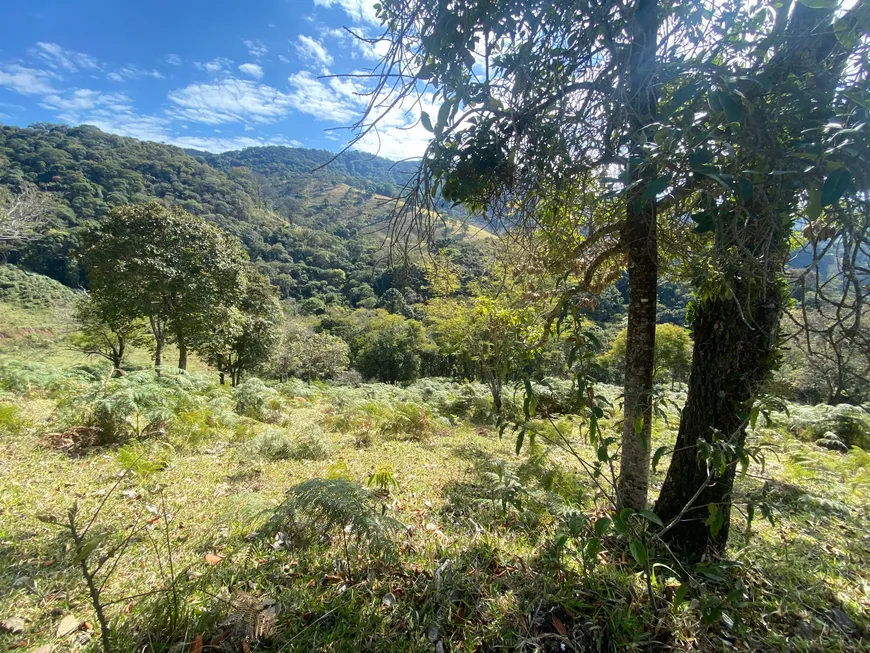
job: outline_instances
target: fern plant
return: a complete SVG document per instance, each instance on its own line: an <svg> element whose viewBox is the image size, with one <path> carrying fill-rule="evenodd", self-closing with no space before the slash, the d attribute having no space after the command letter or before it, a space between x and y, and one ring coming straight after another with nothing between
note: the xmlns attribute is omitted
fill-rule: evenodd
<svg viewBox="0 0 870 653"><path fill-rule="evenodd" d="M529 490L515 473L509 469L505 461L500 461L494 468L482 474L487 487L488 498L494 508L500 503L502 513L506 513L510 505L518 511L522 509L523 501L529 494Z"/></svg>
<svg viewBox="0 0 870 653"><path fill-rule="evenodd" d="M316 534L339 533L342 540L347 572L351 575L351 546L358 553L362 548L373 554L388 555L394 551L394 536L405 528L399 521L387 515L385 506L378 506L376 493L363 487L357 482L342 478L326 479L314 478L297 485L290 489L285 500L279 505L272 519L272 526L286 530L288 522L302 529L303 534L309 538Z"/></svg>

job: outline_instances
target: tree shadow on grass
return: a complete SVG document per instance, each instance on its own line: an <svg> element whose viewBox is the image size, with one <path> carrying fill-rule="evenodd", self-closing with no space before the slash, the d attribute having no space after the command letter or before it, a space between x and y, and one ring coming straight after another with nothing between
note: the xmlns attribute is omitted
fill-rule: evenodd
<svg viewBox="0 0 870 653"><path fill-rule="evenodd" d="M164 651L181 641L191 641L198 633L211 650L239 651L245 642L255 651L360 651L507 650L547 651L580 650L612 650L605 639L588 636L589 619L577 618L560 606L560 589L551 578L525 566L522 561L482 541L427 564L372 559L369 567L349 576L336 574L322 548L274 551L268 560L253 565L234 556L198 580L198 585L184 588L187 604L198 604L198 611L187 610L172 631L167 630L167 596L155 597L136 608L135 616L136 645L148 642L148 650ZM565 639L559 629L566 630L570 647L558 646Z"/></svg>

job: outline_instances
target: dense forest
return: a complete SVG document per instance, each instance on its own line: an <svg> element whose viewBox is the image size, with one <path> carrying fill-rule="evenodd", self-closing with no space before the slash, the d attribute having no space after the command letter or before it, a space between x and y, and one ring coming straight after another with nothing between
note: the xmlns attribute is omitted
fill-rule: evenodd
<svg viewBox="0 0 870 653"><path fill-rule="evenodd" d="M213 154L113 136L88 126L0 127L0 472L0 647L146 652L261 651L870 651L870 250L870 3L820 0L695 2L562 0L419 2L383 0L372 10L384 34L364 41L380 59L365 83L348 152L270 146ZM414 107L430 140L421 158L395 163L353 150L390 120L383 107Z"/></svg>
<svg viewBox="0 0 870 653"><path fill-rule="evenodd" d="M35 125L25 129L0 125L0 184L14 190L24 183L35 184L55 197L51 232L40 240L6 252L8 259L74 287L88 284L74 254L82 226L101 219L111 208L156 198L215 223L241 239L253 261L280 288L283 297L299 300L314 298L329 304L370 306L391 285L391 273L378 263L385 259L384 228L390 210L388 199L395 196L406 174L392 161L353 152L323 168L335 155L322 151L280 147L255 148L218 155L187 153L175 147L110 135L88 126ZM473 263L476 248L467 244L474 232L457 222L445 230L450 252Z"/></svg>

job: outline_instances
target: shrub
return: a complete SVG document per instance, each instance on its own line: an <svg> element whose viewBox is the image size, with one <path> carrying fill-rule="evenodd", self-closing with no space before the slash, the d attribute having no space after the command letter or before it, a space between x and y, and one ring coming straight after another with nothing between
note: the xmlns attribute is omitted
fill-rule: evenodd
<svg viewBox="0 0 870 653"><path fill-rule="evenodd" d="M28 424L22 414L21 410L16 405L9 403L0 403L0 432L12 434L19 434Z"/></svg>
<svg viewBox="0 0 870 653"><path fill-rule="evenodd" d="M808 441L814 441L825 437L826 432L831 432L848 447L856 446L866 450L870 450L870 415L867 411L860 407L844 404L832 406L822 404L817 406L795 406L786 420L788 430L802 439Z"/></svg>
<svg viewBox="0 0 870 653"><path fill-rule="evenodd" d="M190 411L203 410L204 392L210 387L208 381L202 377L176 374L157 377L153 371L130 372L124 376L91 383L63 396L58 404L58 420L61 425L70 426L84 425L98 429L100 436L100 445L128 438L167 433L178 416ZM191 422L196 420L193 416L186 418ZM205 435L201 424L200 435ZM204 419L202 412L199 419Z"/></svg>
<svg viewBox="0 0 870 653"><path fill-rule="evenodd" d="M126 471L132 472L140 476L149 476L168 467L174 452L173 447L167 443L134 441L126 444L118 450L117 459L120 466Z"/></svg>
<svg viewBox="0 0 870 653"><path fill-rule="evenodd" d="M270 523L274 530L296 531L308 541L324 534L338 534L342 537L348 570L350 566L349 544L353 544L358 552L362 547L373 553L385 554L394 551L393 536L403 530L402 524L385 513L382 507L377 505L378 493L363 487L357 482L342 478L326 479L314 478L294 486L288 491L286 499L278 506Z"/></svg>
<svg viewBox="0 0 870 653"><path fill-rule="evenodd" d="M251 377L234 389L233 394L235 402L235 411L240 415L263 421L269 401L277 398L278 394L276 390L268 386L259 378Z"/></svg>
<svg viewBox="0 0 870 653"><path fill-rule="evenodd" d="M421 439L426 437L434 431L433 413L429 407L423 404L407 402L398 405L388 412L381 426L382 432L400 438Z"/></svg>
<svg viewBox="0 0 870 653"><path fill-rule="evenodd" d="M289 460L321 460L327 458L329 454L329 448L319 430L308 430L303 434L295 434L279 429L270 429L257 436L246 445L245 450L248 455L272 461Z"/></svg>
<svg viewBox="0 0 870 653"><path fill-rule="evenodd" d="M23 395L37 393L43 393L52 396L58 396L71 391L77 386L89 383L94 380L87 374L74 371L63 370L55 366L39 363L29 363L0 357L0 390Z"/></svg>

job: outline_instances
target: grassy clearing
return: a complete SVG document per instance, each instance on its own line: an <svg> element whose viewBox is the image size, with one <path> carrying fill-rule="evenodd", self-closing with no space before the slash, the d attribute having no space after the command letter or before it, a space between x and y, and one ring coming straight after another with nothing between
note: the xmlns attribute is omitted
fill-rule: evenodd
<svg viewBox="0 0 870 653"><path fill-rule="evenodd" d="M458 650L614 650L629 646L650 650L868 650L870 575L865 567L870 549L866 528L870 455L857 449L843 456L800 441L775 424L753 436L772 445L766 472L776 523L756 520L748 540L737 530L732 539L733 567L675 610L670 609L677 582L660 569L654 588L658 610L648 605L640 575L616 541L585 565L575 543L555 547L568 508L596 516L602 505L593 487L564 452L539 445L533 455L515 456L512 441L468 420L474 409L455 386L428 381L406 390L385 386L313 389L296 382L263 393L261 403L195 376L169 402L171 414L159 418L143 409L139 418L160 423L152 429L133 425L128 412L115 416L130 427L117 443L87 448L74 457L46 445L43 434L84 419L62 410L70 395L85 390L51 387L3 396L18 412L1 411L4 449L0 472L0 617L24 619L24 633L0 634L0 647L55 645L60 650L98 650L93 612L66 541L38 516L61 516L74 502L87 518L106 500L96 524L120 537L134 524L141 526L104 589L117 650L186 650L201 638L221 650ZM401 522L376 545L361 529L329 528L288 507L288 490L310 479L355 483L371 506L367 517ZM710 623L703 622L706 602L723 597L743 585ZM63 617L72 614L80 625L71 635L54 636ZM740 481L740 493L760 492L764 481L751 475ZM381 489L366 488L373 477L394 479ZM662 443L674 435L663 421L656 426ZM331 510L357 510L349 498L337 509L331 494Z"/></svg>
<svg viewBox="0 0 870 653"><path fill-rule="evenodd" d="M99 509L92 533L107 534L91 558L96 563L133 530L134 534L102 590L116 651L173 651L202 650L319 651L487 651L733 650L870 651L870 538L866 526L870 501L870 454L856 447L842 454L812 444L822 434L856 438L864 428L851 413L795 407L752 434L753 441L767 445L767 463L738 480L739 501L764 496L773 511L773 524L757 515L748 534L744 514L734 519L729 565L697 573L683 603L673 608L683 573L656 566L651 606L642 574L622 540L610 532L597 552L571 529L604 515L602 496L575 458L540 441L517 457L511 436L500 439L487 423L488 400L485 388L427 378L407 388L374 384L357 387L309 386L297 381L271 386L252 379L236 390L217 385L213 374L167 375L159 382L149 371L134 371L122 379L107 380L104 368L64 350L63 314L54 306L0 306L0 331L7 335L0 365L0 624L0 649L99 650L98 625L69 539L40 517L63 517L74 504L85 522ZM655 423L654 447L674 441L676 418ZM596 454L575 430L573 440L582 459L593 460ZM665 552L649 547L655 564L674 566ZM50 331L31 341L27 328L35 323ZM653 476L654 485L663 482L666 458ZM602 393L615 400L620 390L604 387ZM72 624L70 633L57 636L62 623Z"/></svg>

